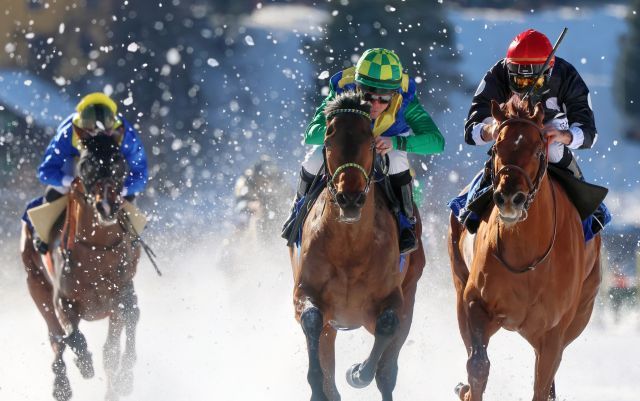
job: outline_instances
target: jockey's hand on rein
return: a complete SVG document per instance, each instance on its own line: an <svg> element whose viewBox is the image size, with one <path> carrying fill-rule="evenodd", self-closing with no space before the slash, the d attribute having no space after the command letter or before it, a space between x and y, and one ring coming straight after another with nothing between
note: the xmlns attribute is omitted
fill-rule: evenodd
<svg viewBox="0 0 640 401"><path fill-rule="evenodd" d="M377 153L384 155L394 148L393 147L393 146L391 138L379 136L375 138L375 144Z"/></svg>
<svg viewBox="0 0 640 401"><path fill-rule="evenodd" d="M486 142L489 142L497 139L498 133L498 129L497 131L498 123L494 122L490 124L485 124L482 128L481 135L482 139Z"/></svg>
<svg viewBox="0 0 640 401"><path fill-rule="evenodd" d="M573 140L573 136L569 130L559 130L555 128L555 127L551 125L547 125L543 130L545 137L550 145L555 142L563 143L561 144L567 145L571 144L572 140Z"/></svg>

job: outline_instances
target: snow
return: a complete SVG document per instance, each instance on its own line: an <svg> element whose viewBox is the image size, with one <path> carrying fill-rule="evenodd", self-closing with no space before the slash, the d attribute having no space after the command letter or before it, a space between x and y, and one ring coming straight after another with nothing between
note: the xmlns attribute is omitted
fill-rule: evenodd
<svg viewBox="0 0 640 401"><path fill-rule="evenodd" d="M128 58L152 52L140 37L98 48L91 46L87 87L102 89L122 103L129 118L148 111L135 109L140 93L132 90L134 83L157 78L160 91L150 121L144 126L153 177L148 194L140 200L153 218L146 239L158 254L164 276L158 279L148 261L143 258L136 281L142 314L138 332L138 359L133 400L292 400L310 397L306 378L307 356L303 334L293 317L291 272L286 248L274 232L272 243L259 243L225 234L232 219L232 181L264 152L273 155L293 185L305 148L301 143L301 133L316 105L306 100L312 92L328 93L327 78L341 67L342 60L334 59L335 65L310 65L306 43L322 39L328 18L346 18L338 1L325 10L290 4L259 4L254 13L237 21L238 27L215 22L196 31L208 46L186 45L178 40L134 67L123 58L121 68L132 71L129 82L112 82L101 66L101 58L120 48ZM460 60L461 80L439 90L420 76L415 78L425 99L430 92L450 102L443 112L424 102L447 139L446 153L417 161L413 166L425 176L421 184L428 202L423 206L428 264L420 284L413 327L401 356L396 399L454 400L453 387L465 378L466 353L458 334L454 298L444 237L447 215L445 202L470 181L485 160L487 148L462 145L462 125L472 94L485 72L504 54L511 38L529 26L545 32L553 42L563 25L570 29L557 55L575 64L591 89L600 138L594 149L577 152L588 180L611 187L607 202L618 225L640 226L639 146L623 137L624 126L613 100L613 76L619 50L618 39L626 31L627 7L616 5L593 9L568 7L549 10L501 11L486 9L449 9L448 16L456 42L451 50ZM18 253L17 217L25 200L43 191L39 186L30 191L3 191L3 224L0 228L0 290L0 319L6 325L0 332L0 400L50 400L53 378L50 367L52 357L43 321L28 294ZM560 399L568 401L638 401L640 367L640 318L635 310L616 324L600 299L590 326L566 351L556 382ZM0 111L7 108L40 126L54 127L76 106L66 88L78 78L57 74L50 84L27 70L0 70ZM501 332L493 338L489 350L492 367L486 400L530 400L534 357L530 347L515 333ZM375 384L359 391L348 387L343 376L348 366L365 358L374 339L362 330L339 333L337 347L337 379L344 401L379 399ZM81 379L68 351L66 358L75 400L100 399L106 386L100 351L106 336L106 322L82 322L95 363L97 377L87 382ZM197 114L173 127L175 103L186 98ZM162 161L169 163L175 176L160 183L154 176L161 167L152 161L167 152L176 156ZM194 77L193 84L182 92L166 84L184 74ZM152 33L167 34L168 27L189 22L168 20L154 22ZM193 7L192 16L197 22L208 17L206 7ZM8 59L17 56L17 45L8 40L3 49ZM62 22L52 28L60 34L82 28ZM399 14L389 4L379 11L389 19ZM53 55L58 38L47 42ZM166 195L158 195L160 184L166 186ZM26 29L20 35L37 41ZM212 38L225 38L209 48ZM384 23L386 29L407 29Z"/></svg>

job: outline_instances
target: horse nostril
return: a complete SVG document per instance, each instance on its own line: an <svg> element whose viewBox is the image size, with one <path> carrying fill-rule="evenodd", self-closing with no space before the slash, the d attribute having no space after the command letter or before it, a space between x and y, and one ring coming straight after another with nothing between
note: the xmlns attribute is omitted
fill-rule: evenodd
<svg viewBox="0 0 640 401"><path fill-rule="evenodd" d="M503 196L500 192L495 192L494 195L494 202L499 206L503 206L505 202L505 200Z"/></svg>
<svg viewBox="0 0 640 401"><path fill-rule="evenodd" d="M525 194L521 192L519 192L513 197L512 201L515 206L520 206L525 203L526 198Z"/></svg>
<svg viewBox="0 0 640 401"><path fill-rule="evenodd" d="M357 197L355 202L355 206L359 208L363 207L364 204L366 200L366 196L364 192L361 192Z"/></svg>
<svg viewBox="0 0 640 401"><path fill-rule="evenodd" d="M336 200L339 206L341 207L345 207L347 203L347 199L344 193L341 192L336 194Z"/></svg>

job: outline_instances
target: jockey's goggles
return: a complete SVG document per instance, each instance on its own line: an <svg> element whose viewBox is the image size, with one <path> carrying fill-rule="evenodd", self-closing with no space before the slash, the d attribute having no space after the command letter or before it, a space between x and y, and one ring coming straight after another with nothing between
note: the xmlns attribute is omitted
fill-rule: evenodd
<svg viewBox="0 0 640 401"><path fill-rule="evenodd" d="M107 106L100 104L93 104L85 107L74 120L74 124L79 128L93 136L100 134L105 134L109 135L112 130L116 127L117 120L113 112Z"/></svg>
<svg viewBox="0 0 640 401"><path fill-rule="evenodd" d="M390 103L394 95L390 94L386 95L381 95L375 94L368 92L364 92L363 97L364 101L371 103L376 102L378 102L382 104L386 104Z"/></svg>
<svg viewBox="0 0 640 401"><path fill-rule="evenodd" d="M512 82L516 88L523 90L534 86L534 89L540 89L545 83L545 75L540 76L536 81L535 76L529 76L513 75L511 78Z"/></svg>

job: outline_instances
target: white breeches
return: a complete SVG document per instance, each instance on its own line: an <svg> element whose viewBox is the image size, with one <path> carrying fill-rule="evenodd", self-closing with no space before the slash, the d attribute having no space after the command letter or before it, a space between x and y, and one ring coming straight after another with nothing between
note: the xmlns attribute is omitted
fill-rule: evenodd
<svg viewBox="0 0 640 401"><path fill-rule="evenodd" d="M316 175L319 173L323 162L323 151L322 153L323 146L315 145L308 151L302 164L302 167L311 174ZM389 157L389 175L401 173L410 169L407 153L406 151L392 150L387 153Z"/></svg>

